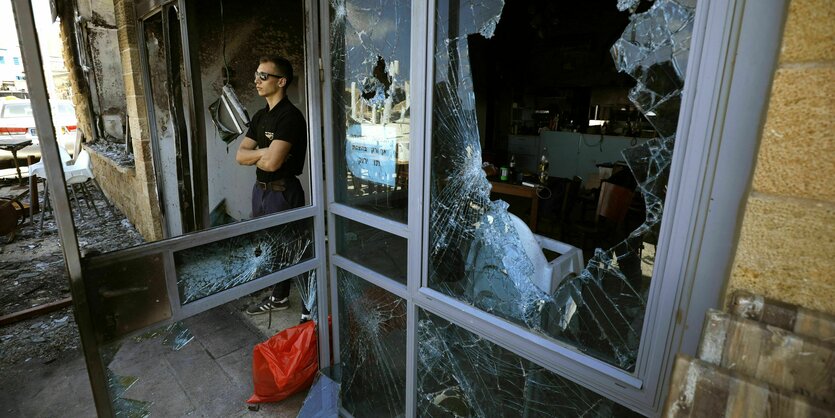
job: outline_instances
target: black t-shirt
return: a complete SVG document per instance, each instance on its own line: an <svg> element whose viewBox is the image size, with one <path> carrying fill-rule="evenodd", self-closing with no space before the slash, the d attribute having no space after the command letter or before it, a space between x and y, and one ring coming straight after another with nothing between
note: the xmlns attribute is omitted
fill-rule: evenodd
<svg viewBox="0 0 835 418"><path fill-rule="evenodd" d="M246 136L256 141L258 148L268 148L273 140L280 140L288 142L292 145L287 158L280 168L274 172L268 172L258 168L256 172L257 180L261 182L268 182L301 174L305 161L307 144L306 131L306 122L301 112L285 97L270 110L268 105L256 112L252 119Z"/></svg>

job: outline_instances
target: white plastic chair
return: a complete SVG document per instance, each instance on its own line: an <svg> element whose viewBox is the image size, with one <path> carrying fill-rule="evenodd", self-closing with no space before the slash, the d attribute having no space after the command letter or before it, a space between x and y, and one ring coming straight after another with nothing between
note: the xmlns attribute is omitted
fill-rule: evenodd
<svg viewBox="0 0 835 418"><path fill-rule="evenodd" d="M79 216L83 219L84 217L76 192L76 186L80 189L85 198L86 203L88 208L93 209L97 216L100 216L96 206L86 186L90 181L101 193L101 189L95 181L90 156L86 150L82 150L74 162L63 147L59 147L63 170L66 184L70 191L78 209ZM46 179L46 172L43 165L43 160L41 162L34 164L30 167L30 177L35 176ZM42 230L45 212L52 209L49 200L49 189L45 182L44 191L44 210L41 211L40 224Z"/></svg>

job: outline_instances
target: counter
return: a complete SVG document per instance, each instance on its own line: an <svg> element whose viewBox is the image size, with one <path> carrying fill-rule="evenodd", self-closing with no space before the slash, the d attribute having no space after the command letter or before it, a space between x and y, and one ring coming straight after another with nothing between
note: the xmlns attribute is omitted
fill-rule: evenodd
<svg viewBox="0 0 835 418"><path fill-rule="evenodd" d="M547 157L549 161L549 175L553 177L573 178L575 176L585 178L598 173L597 164L610 162L623 161L622 151L632 146L647 142L648 138L639 138L619 136L556 131L545 131L539 135L508 135L508 152L514 154L519 169L535 173L541 156L543 147L547 147Z"/></svg>

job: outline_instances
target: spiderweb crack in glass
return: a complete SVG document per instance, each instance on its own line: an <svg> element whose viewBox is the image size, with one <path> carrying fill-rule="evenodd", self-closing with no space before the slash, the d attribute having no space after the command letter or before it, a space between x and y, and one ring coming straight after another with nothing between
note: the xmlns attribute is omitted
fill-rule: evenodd
<svg viewBox="0 0 835 418"><path fill-rule="evenodd" d="M406 176L409 158L410 106L410 2L401 0L331 0L331 47L332 101L334 142L337 152L346 151L335 160L334 188L337 202L345 204L401 222L407 222L408 182Z"/></svg>
<svg viewBox="0 0 835 418"><path fill-rule="evenodd" d="M580 275L562 281L552 295L535 286L533 261L526 256L517 230L507 212L507 204L489 199L490 185L483 171L467 38L471 33L492 36L504 5L502 1L461 1L456 8L442 0L437 7L433 109L430 245L430 286L488 312L528 327L534 331L572 343L581 350L627 370L634 369L646 305L645 293L624 269L639 264L643 241L653 241L660 225L683 84L694 10L673 0L659 0L646 12L633 15L626 29L611 51L618 70L628 73L638 81L629 97L661 136L624 150L623 156L634 176L646 207L646 220L624 239L607 249L597 248Z"/></svg>
<svg viewBox="0 0 835 418"><path fill-rule="evenodd" d="M296 264L311 255L312 243L308 221L300 221L185 250L175 253L178 286L180 290L181 303L185 304L253 280L268 274Z"/></svg>
<svg viewBox="0 0 835 418"><path fill-rule="evenodd" d="M355 416L400 416L405 407L405 389L406 301L339 268L337 273L339 297L340 360L342 365L342 404Z"/></svg>
<svg viewBox="0 0 835 418"><path fill-rule="evenodd" d="M466 330L421 310L419 316L417 332L419 341L417 378L418 382L417 403L421 416L434 417L499 417L522 416L527 417L634 416L634 413L608 399L544 369Z"/></svg>

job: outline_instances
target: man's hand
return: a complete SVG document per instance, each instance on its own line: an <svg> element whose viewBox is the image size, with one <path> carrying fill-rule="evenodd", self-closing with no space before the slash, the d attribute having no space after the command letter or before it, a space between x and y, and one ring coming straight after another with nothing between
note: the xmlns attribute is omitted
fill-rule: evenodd
<svg viewBox="0 0 835 418"><path fill-rule="evenodd" d="M236 154L236 160L239 164L248 166L257 164L262 157L266 150L267 149L256 149L257 145L256 141L246 136L241 143Z"/></svg>
<svg viewBox="0 0 835 418"><path fill-rule="evenodd" d="M286 141L275 139L271 141L269 148L257 150L264 152L256 163L256 166L262 170L269 172L277 171L283 164L288 157L292 144Z"/></svg>

